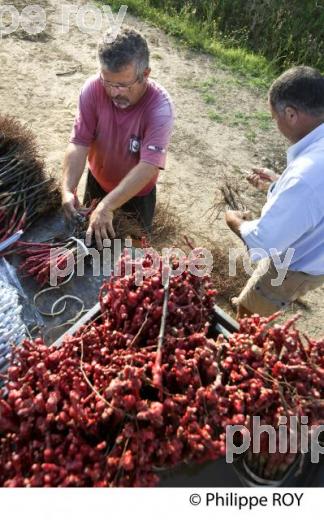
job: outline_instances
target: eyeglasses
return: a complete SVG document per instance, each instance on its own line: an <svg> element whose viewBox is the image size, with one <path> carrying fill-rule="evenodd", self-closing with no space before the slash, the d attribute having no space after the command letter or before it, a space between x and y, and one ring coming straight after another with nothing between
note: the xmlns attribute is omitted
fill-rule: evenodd
<svg viewBox="0 0 324 520"><path fill-rule="evenodd" d="M118 89L122 91L129 91L134 84L139 81L139 77L137 76L135 80L127 84L114 84L104 79L100 73L100 80L102 84L104 87L109 89L113 88Z"/></svg>

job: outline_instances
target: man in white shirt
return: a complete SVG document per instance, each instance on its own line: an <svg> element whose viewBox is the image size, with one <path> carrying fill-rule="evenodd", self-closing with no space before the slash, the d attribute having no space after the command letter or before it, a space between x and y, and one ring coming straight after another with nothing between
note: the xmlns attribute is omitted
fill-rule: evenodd
<svg viewBox="0 0 324 520"><path fill-rule="evenodd" d="M247 214L235 211L227 211L225 217L228 226L246 243L252 261L259 261L255 271L236 301L238 308L238 317L255 313L262 315L268 315L286 306L307 292L324 284L324 77L316 70L310 67L300 66L291 69L282 74L272 85L269 92L269 100L271 111L279 130L292 144L287 153L287 167L280 177L265 169L255 169L249 177L250 182L262 189L266 181L272 182L268 191L267 201L262 210L260 218L252 221L247 220ZM280 274L284 274L279 284Z"/></svg>

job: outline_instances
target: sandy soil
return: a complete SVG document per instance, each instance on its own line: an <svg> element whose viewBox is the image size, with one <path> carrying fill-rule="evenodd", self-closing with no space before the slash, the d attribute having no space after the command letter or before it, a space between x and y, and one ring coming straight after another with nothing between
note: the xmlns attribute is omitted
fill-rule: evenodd
<svg viewBox="0 0 324 520"><path fill-rule="evenodd" d="M186 233L198 244L229 241L244 250L240 242L234 239L224 224L222 214L214 221L209 210L217 201L221 201L219 189L228 175L231 182L239 184L245 204L256 216L264 198L249 186L240 170L256 165L272 166L279 169L284 163L285 143L268 117L265 95L250 87L238 76L227 70L211 57L193 52L179 45L155 27L127 15L126 22L143 31L150 45L152 61L152 76L167 88L172 96L176 107L177 121L169 153L167 170L161 174L159 184L159 197L173 208ZM32 37L21 29L0 40L0 112L10 114L29 124L37 136L41 153L45 158L48 170L60 177L62 161L76 109L79 91L86 78L97 71L96 47L100 34L84 35L75 24L72 16L69 31L62 35L61 3L54 0L38 0L37 4L43 6L47 14L46 30ZM315 336L323 335L324 300L324 287L306 296L303 301L304 327ZM20 11L28 2L16 1L11 2ZM76 6L87 2L73 1ZM301 309L295 304L293 312Z"/></svg>

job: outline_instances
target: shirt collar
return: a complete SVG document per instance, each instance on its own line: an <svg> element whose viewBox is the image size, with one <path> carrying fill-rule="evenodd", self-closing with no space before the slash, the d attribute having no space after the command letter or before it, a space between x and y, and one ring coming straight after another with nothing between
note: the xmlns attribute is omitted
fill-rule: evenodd
<svg viewBox="0 0 324 520"><path fill-rule="evenodd" d="M318 140L324 137L324 123L322 123L303 138L293 145L288 148L287 155L287 165L298 156L302 152L312 144Z"/></svg>

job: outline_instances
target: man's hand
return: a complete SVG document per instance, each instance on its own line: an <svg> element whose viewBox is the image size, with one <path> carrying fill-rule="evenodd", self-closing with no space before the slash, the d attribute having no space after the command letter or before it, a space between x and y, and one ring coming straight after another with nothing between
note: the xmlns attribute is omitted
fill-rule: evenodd
<svg viewBox="0 0 324 520"><path fill-rule="evenodd" d="M267 190L270 182L274 182L280 177L276 173L269 169L265 168L253 168L251 173L246 176L247 180L255 187L261 190Z"/></svg>
<svg viewBox="0 0 324 520"><path fill-rule="evenodd" d="M70 143L67 147L64 158L62 188L62 204L65 215L67 219L72 219L77 216L77 210L79 209L80 205L76 192L80 179L84 170L85 165L88 152L88 147L81 146Z"/></svg>
<svg viewBox="0 0 324 520"><path fill-rule="evenodd" d="M88 229L86 233L86 245L90 247L93 235L95 235L96 244L99 250L102 250L103 246L103 240L115 237L115 233L112 222L113 222L113 211L103 203L105 201L101 201L91 215L89 224Z"/></svg>
<svg viewBox="0 0 324 520"><path fill-rule="evenodd" d="M80 204L77 195L70 191L65 191L63 192L62 201L62 205L65 216L69 221L77 216L77 210L80 206Z"/></svg>
<svg viewBox="0 0 324 520"><path fill-rule="evenodd" d="M251 217L251 215L250 211L239 211L229 210L225 212L225 219L226 223L231 230L238 236L241 238L240 232L239 229L241 224L243 220L246 220Z"/></svg>

